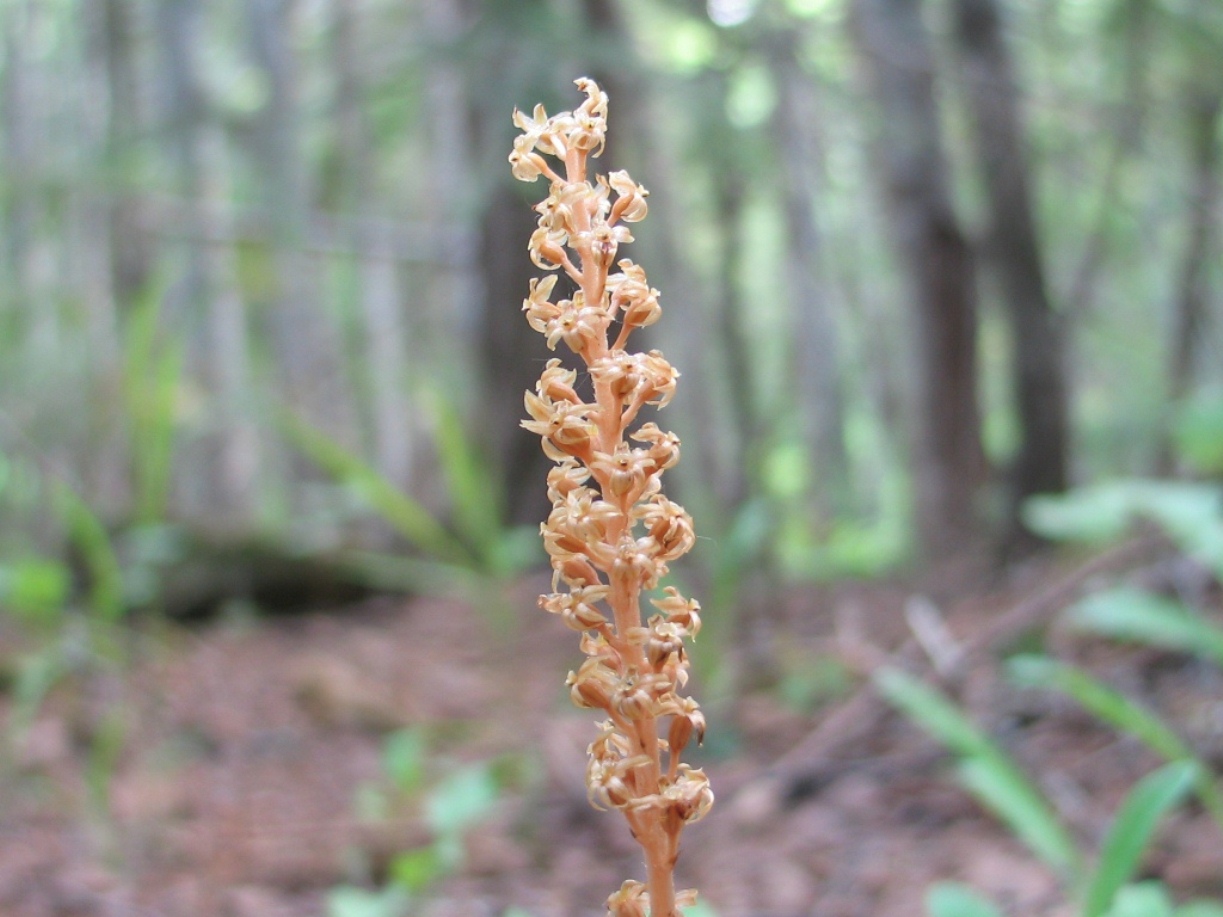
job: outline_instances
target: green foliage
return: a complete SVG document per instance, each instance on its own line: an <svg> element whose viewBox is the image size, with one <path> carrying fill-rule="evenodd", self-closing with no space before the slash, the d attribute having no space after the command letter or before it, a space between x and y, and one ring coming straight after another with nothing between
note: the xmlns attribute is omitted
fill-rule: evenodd
<svg viewBox="0 0 1223 917"><path fill-rule="evenodd" d="M110 536L101 520L77 494L65 486L59 485L55 491L56 503L69 537L83 560L90 584L88 605L94 615L102 622L112 623L118 620L126 610L126 605L122 567L114 549Z"/></svg>
<svg viewBox="0 0 1223 917"><path fill-rule="evenodd" d="M1216 388L1199 393L1180 406L1176 413L1173 428L1173 439L1177 454L1197 472L1204 475L1223 476L1223 390Z"/></svg>
<svg viewBox="0 0 1223 917"><path fill-rule="evenodd" d="M1223 579L1223 487L1202 483L1134 479L1111 482L1077 489L1062 495L1033 497L1023 507L1024 522L1036 533L1050 539L1062 541L1105 542L1119 539L1136 519L1146 519L1159 525L1184 552L1208 565Z"/></svg>
<svg viewBox="0 0 1223 917"><path fill-rule="evenodd" d="M1038 656L1019 656L1009 661L1008 670L1012 679L1025 686L1051 688L1069 695L1091 713L1118 729L1133 735L1166 760L1188 762L1196 768L1196 792L1203 804L1223 828L1223 799L1208 768L1176 733L1155 714L1075 666Z"/></svg>
<svg viewBox="0 0 1223 917"><path fill-rule="evenodd" d="M92 809L97 816L105 817L109 814L111 785L127 740L127 724L121 709L113 708L101 717L95 725L89 743L85 774L85 780Z"/></svg>
<svg viewBox="0 0 1223 917"><path fill-rule="evenodd" d="M1156 881L1147 881L1122 887L1117 893L1112 906L1104 917L1223 917L1223 905L1216 902L1201 900L1190 902L1179 907L1175 906L1163 883Z"/></svg>
<svg viewBox="0 0 1223 917"><path fill-rule="evenodd" d="M973 724L941 693L899 670L883 669L876 676L876 685L887 700L960 757L958 773L965 786L985 806L997 815L1044 862L1063 876L1074 875L1081 869L1081 861L1073 840L1041 792L1023 773L1009 755Z"/></svg>
<svg viewBox="0 0 1223 917"><path fill-rule="evenodd" d="M384 739L382 758L383 770L398 792L407 795L414 793L420 788L425 778L427 745L423 732L416 728L405 728L391 733Z"/></svg>
<svg viewBox="0 0 1223 917"><path fill-rule="evenodd" d="M1193 761L1177 760L1143 777L1125 796L1102 843L1093 870L1086 869L1087 857L1080 852L1043 793L1026 778L1009 756L973 724L940 692L897 670L885 669L876 675L876 684L885 698L960 757L958 773L966 788L994 813L1045 863L1055 869L1081 901L1081 917L1104 917L1126 883L1130 881L1162 817L1201 781L1201 768ZM998 913L997 908L973 891L952 883L933 887L926 899L929 917L989 917ZM1032 678L1039 670L1035 663L1019 664L1020 672Z"/></svg>
<svg viewBox="0 0 1223 917"><path fill-rule="evenodd" d="M425 507L405 493L362 459L310 424L285 411L280 418L280 429L292 445L338 481L350 489L410 544L431 556L443 561L464 565L473 565L475 561L470 553Z"/></svg>
<svg viewBox="0 0 1223 917"><path fill-rule="evenodd" d="M507 575L522 571L537 559L539 552L538 530L533 526L507 530L504 524L504 500L487 456L483 455L474 440L466 434L460 415L453 403L436 390L427 399L433 421L438 454L453 512L455 527L483 568L493 574Z"/></svg>
<svg viewBox="0 0 1223 917"><path fill-rule="evenodd" d="M66 565L59 561L37 557L14 560L0 565L0 607L31 623L40 624L58 624L71 587L71 575Z"/></svg>
<svg viewBox="0 0 1223 917"><path fill-rule="evenodd" d="M462 768L450 774L431 790L425 804L426 822L436 835L442 838L457 837L487 816L495 805L500 795L501 790L491 765L486 762Z"/></svg>
<svg viewBox="0 0 1223 917"><path fill-rule="evenodd" d="M378 819L386 817L390 809L406 806L419 812L432 837L429 843L400 852L389 862L386 888L370 892L353 886L341 886L333 890L328 917L369 914L409 914L432 885L461 868L464 857L464 835L492 813L502 796L508 772L496 761L484 761L452 769L438 779L430 781L431 752L424 730L408 727L391 733L384 740L382 759L384 775L393 792L393 800L373 786L358 788L357 801L359 811L366 817Z"/></svg>
<svg viewBox="0 0 1223 917"><path fill-rule="evenodd" d="M500 499L485 463L472 442L464 437L456 414L436 398L437 439L458 537L424 506L351 451L300 418L284 411L279 424L287 440L360 500L424 556L420 558L391 557L357 550L345 553L354 570L381 588L407 588L430 593L465 591L485 610L499 611L495 586L485 582L518 573L535 560L540 548L536 530L505 528Z"/></svg>
<svg viewBox="0 0 1223 917"><path fill-rule="evenodd" d="M968 886L952 882L941 882L933 885L928 889L925 898L926 911L929 917L1002 917L1002 912L990 901Z"/></svg>
<svg viewBox="0 0 1223 917"><path fill-rule="evenodd" d="M1223 629L1206 621L1181 602L1131 587L1117 587L1090 595L1071 606L1066 613L1067 622L1079 629L1118 639L1191 653L1223 666Z"/></svg>
<svg viewBox="0 0 1223 917"><path fill-rule="evenodd" d="M155 522L164 517L172 480L177 402L184 370L183 339L166 337L162 328L162 307L167 287L166 278L158 277L148 283L136 299L130 314L124 346L124 377L127 414L130 420L135 489L134 503L136 520L146 523Z"/></svg>
<svg viewBox="0 0 1223 917"><path fill-rule="evenodd" d="M400 917L407 913L410 897L403 889L396 885L390 885L380 890L372 891L349 885L342 885L332 889L327 896L327 917Z"/></svg>
<svg viewBox="0 0 1223 917"><path fill-rule="evenodd" d="M1042 656L1026 655L1012 658L1008 663L1008 673L1015 682L1028 687L1048 687L1068 694L1090 712L1113 725L1137 737L1160 755L1174 760L1189 759L1193 754L1174 732L1155 715L1077 667Z"/></svg>
<svg viewBox="0 0 1223 917"><path fill-rule="evenodd" d="M1083 917L1101 917L1110 907L1118 891L1132 876L1161 818L1182 799L1194 784L1198 769L1192 762L1179 761L1166 765L1141 779L1125 797L1103 841L1096 870L1088 881L1083 907Z"/></svg>

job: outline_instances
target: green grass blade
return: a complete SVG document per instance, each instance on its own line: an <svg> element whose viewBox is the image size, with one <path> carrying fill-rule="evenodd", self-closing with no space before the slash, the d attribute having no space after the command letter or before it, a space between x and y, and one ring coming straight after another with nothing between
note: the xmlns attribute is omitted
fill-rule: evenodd
<svg viewBox="0 0 1223 917"><path fill-rule="evenodd" d="M991 744L987 737L961 713L959 709L940 692L921 681L897 669L885 668L876 673L874 680L876 687L885 699L953 752L963 756L969 756L987 753Z"/></svg>
<svg viewBox="0 0 1223 917"><path fill-rule="evenodd" d="M1136 884L1124 886L1117 891L1105 917L1174 917L1173 903L1164 884L1158 881L1144 881Z"/></svg>
<svg viewBox="0 0 1223 917"><path fill-rule="evenodd" d="M476 565L476 561L461 543L419 503L406 494L360 458L308 423L286 411L280 415L280 426L287 439L305 455L339 481L353 488L366 504L409 542L426 553L441 560L470 567Z"/></svg>
<svg viewBox="0 0 1223 917"><path fill-rule="evenodd" d="M995 754L965 758L958 766L959 779L981 804L996 816L1044 863L1064 877L1072 877L1080 871L1080 859L1073 840L1061 823L1041 791L999 750Z"/></svg>
<svg viewBox="0 0 1223 917"><path fill-rule="evenodd" d="M1097 867L1087 886L1083 910L1084 917L1100 917L1108 911L1117 893L1131 878L1159 822L1166 812L1178 804L1194 784L1198 769L1192 762L1178 761L1164 766L1140 780L1131 790L1123 801L1103 843Z"/></svg>
<svg viewBox="0 0 1223 917"><path fill-rule="evenodd" d="M434 435L443 474L453 509L455 525L462 536L476 551L486 566L495 560L498 553L498 542L504 531L503 502L494 478L474 441L466 433L460 416L454 405L437 391L427 399L434 422Z"/></svg>
<svg viewBox="0 0 1223 917"><path fill-rule="evenodd" d="M182 341L167 338L162 327L162 310L170 278L163 269L148 282L133 301L124 336L124 381L126 405L131 428L135 515L140 522L151 523L164 519L172 479L174 444L177 424L176 404L185 366Z"/></svg>
<svg viewBox="0 0 1223 917"><path fill-rule="evenodd" d="M962 758L958 773L966 788L987 808L1000 818L1041 860L1060 873L1071 876L1079 867L1078 854L1073 842L1041 791L1025 776L1008 754L973 724L939 691L896 669L883 669L875 675L876 685L886 700Z"/></svg>
<svg viewBox="0 0 1223 917"><path fill-rule="evenodd" d="M1068 695L1089 712L1113 726L1134 736L1163 757L1174 760L1193 757L1193 753L1177 734L1151 712L1081 669L1046 657L1027 655L1014 657L1006 667L1013 681L1028 687L1052 688Z"/></svg>
<svg viewBox="0 0 1223 917"><path fill-rule="evenodd" d="M101 621L110 623L119 620L126 610L126 603L122 567L105 526L85 501L67 486L56 485L55 494L56 506L70 538L79 551L89 575L89 609Z"/></svg>
<svg viewBox="0 0 1223 917"><path fill-rule="evenodd" d="M973 889L960 883L950 882L939 882L929 888L925 896L926 910L928 917L1002 917L1002 912L990 901Z"/></svg>
<svg viewBox="0 0 1223 917"><path fill-rule="evenodd" d="M1223 917L1223 903L1203 899L1190 902L1177 909L1174 917Z"/></svg>
<svg viewBox="0 0 1223 917"><path fill-rule="evenodd" d="M1072 606L1067 613L1068 621L1076 628L1119 639L1187 652L1207 659L1223 667L1223 629L1206 621L1180 602L1131 587L1119 587L1090 595Z"/></svg>
<svg viewBox="0 0 1223 917"><path fill-rule="evenodd" d="M1032 687L1047 687L1063 692L1075 700L1089 712L1116 728L1134 736L1158 754L1169 761L1182 760L1194 762L1199 770L1196 791L1202 803L1218 823L1223 827L1223 799L1208 768L1196 756L1190 747L1155 714L1077 667L1041 656L1018 656L1008 662L1008 673L1016 683Z"/></svg>

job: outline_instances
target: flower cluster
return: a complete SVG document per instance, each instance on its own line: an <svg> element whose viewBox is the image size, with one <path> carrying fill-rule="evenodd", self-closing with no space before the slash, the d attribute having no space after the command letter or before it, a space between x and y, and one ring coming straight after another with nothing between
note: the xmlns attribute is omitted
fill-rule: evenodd
<svg viewBox="0 0 1223 917"><path fill-rule="evenodd" d="M649 601L655 612L643 623L642 594L656 589L673 561L692 549L695 537L689 513L662 494L661 474L680 460L680 439L651 422L637 423L642 408L665 406L674 395L678 373L658 351L631 354L625 348L632 332L659 320L659 292L650 287L643 269L628 259L616 260L620 246L634 240L626 225L646 217L648 192L622 171L587 179L587 161L604 147L608 98L591 79L576 81L587 100L576 110L550 116L538 105L531 116L515 111L514 122L522 131L509 158L515 178L530 182L544 176L550 183L549 196L535 208L540 218L528 246L532 262L553 274L532 281L522 311L552 350L562 343L583 361L594 391L589 401L579 394L576 372L551 359L525 402L530 418L522 425L541 437L545 453L557 463L547 478L552 508L541 534L553 568L553 592L540 597L540 606L580 633L586 661L567 677L574 703L606 714L588 751L587 786L592 805L622 810L646 856L647 882L628 881L607 900L612 917L679 917L678 908L695 900L695 891L675 892L672 876L681 830L707 813L714 800L705 773L680 761L685 745L704 736L705 720L695 700L681 694L689 675L685 640L700 631L699 605L669 586ZM569 299L555 296L560 271L573 282Z"/></svg>

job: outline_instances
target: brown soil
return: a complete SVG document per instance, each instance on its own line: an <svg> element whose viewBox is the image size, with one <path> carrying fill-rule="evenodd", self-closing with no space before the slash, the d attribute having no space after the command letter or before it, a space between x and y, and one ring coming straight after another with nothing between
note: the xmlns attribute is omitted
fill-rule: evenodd
<svg viewBox="0 0 1223 917"><path fill-rule="evenodd" d="M536 917L603 915L602 899L640 869L637 852L619 815L592 811L585 799L582 770L593 716L569 707L562 676L579 661L575 636L533 608L540 582L523 582L499 597L517 620L492 622L461 602L437 599L389 600L299 617L147 629L131 637L125 664L87 670L61 681L23 735L13 737L0 779L0 915L7 917L322 917L329 888L377 880L394 854L429 841L418 799L393 799L377 819L361 809L360 794L388 786L379 758L388 731L423 724L432 746L432 780L464 762L501 758L509 778L494 813L467 837L463 869L436 883L414 913L436 917L499 917L512 906ZM708 819L688 830L679 872L722 917L915 917L927 886L943 878L964 881L988 893L1009 915L1072 915L1055 878L955 784L947 754L877 700L859 673L888 660L929 676L940 651L952 655L942 683L1039 781L1088 849L1093 849L1124 791L1158 762L1058 697L1015 691L999 679L997 655L1036 634L1095 572L1113 576L1164 561L1126 556L1092 566L1038 563L993 582L979 572L947 572L915 584L851 584L798 590L760 600L746 649L729 657L746 689L732 701L717 701L709 684L693 684L710 720L710 738L700 755L720 800ZM1223 747L1223 679L1217 669L1176 656L1073 638L1053 628L1046 644L1157 708L1217 764ZM1167 879L1179 896L1223 895L1223 848L1217 828L1191 804L1169 818L1142 874ZM919 595L947 626L919 645L909 625ZM10 661L22 646L11 633L3 646ZM103 762L107 746L118 750L113 768Z"/></svg>

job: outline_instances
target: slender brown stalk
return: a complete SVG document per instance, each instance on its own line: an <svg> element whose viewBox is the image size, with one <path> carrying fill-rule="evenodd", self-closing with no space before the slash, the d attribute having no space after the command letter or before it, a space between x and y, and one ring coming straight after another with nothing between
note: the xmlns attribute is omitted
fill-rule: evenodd
<svg viewBox="0 0 1223 917"><path fill-rule="evenodd" d="M678 373L658 351L631 353L624 349L633 331L657 321L662 311L642 269L630 260L618 261L619 272L610 274L619 246L633 240L625 225L647 216L646 191L622 171L587 179L587 159L602 152L606 128L607 97L591 79L576 81L588 98L577 110L548 117L541 105L529 116L515 111L514 122L522 131L510 156L514 176L529 183L544 175L550 182L549 196L535 207L541 218L528 247L533 262L545 271L563 271L578 287L572 298L551 302L556 274L533 280L522 309L553 350L561 341L582 360L593 382L593 402L584 401L576 391L577 373L551 359L525 403L531 418L522 425L541 436L545 453L558 463L547 479L553 509L541 532L554 569L552 593L541 596L540 605L582 634L581 648L588 658L568 679L575 704L607 714L588 752L587 785L592 805L622 810L646 858L646 883L628 880L608 900L608 912L615 917L679 917L679 907L695 901L695 890L675 891L673 874L682 828L707 813L714 799L704 772L681 763L680 755L691 738L702 739L706 722L695 701L678 693L689 677L684 639L700 630L699 605L669 586L648 602L658 611L643 622L641 595L657 590L672 561L686 553L696 540L690 516L661 493L661 474L679 460L679 439L651 422L637 423L643 407L663 408L674 394ZM565 174L558 173L545 157L552 157Z"/></svg>

